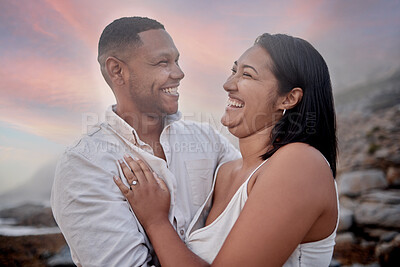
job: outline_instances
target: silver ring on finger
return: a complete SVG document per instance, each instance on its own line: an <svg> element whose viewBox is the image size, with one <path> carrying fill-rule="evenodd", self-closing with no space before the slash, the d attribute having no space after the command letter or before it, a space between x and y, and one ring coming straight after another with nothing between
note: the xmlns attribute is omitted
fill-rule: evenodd
<svg viewBox="0 0 400 267"><path fill-rule="evenodd" d="M131 188L139 183L137 182L139 181L135 180L131 183L130 188L131 191L133 189Z"/></svg>

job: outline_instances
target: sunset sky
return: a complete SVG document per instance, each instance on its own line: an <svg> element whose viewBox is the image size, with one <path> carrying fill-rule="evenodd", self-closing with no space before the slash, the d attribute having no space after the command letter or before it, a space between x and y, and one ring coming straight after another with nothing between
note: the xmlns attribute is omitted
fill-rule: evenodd
<svg viewBox="0 0 400 267"><path fill-rule="evenodd" d="M86 131L87 127L100 120L105 108L114 102L114 98L102 77L96 59L98 38L105 26L117 18L125 16L147 16L158 20L165 25L181 54L180 63L186 75L180 86L180 108L186 119L208 121L220 130L219 118L223 112L227 96L221 87L230 72L232 64L254 41L257 36L265 32L290 34L307 40L315 46L325 58L330 69L335 93L348 89L355 85L386 76L400 69L400 0L350 0L320 1L314 0L254 1L218 0L192 1L188 0L156 1L121 0L113 1L89 0L0 0L0 193L21 185L36 174L43 167L53 163L64 149Z"/></svg>

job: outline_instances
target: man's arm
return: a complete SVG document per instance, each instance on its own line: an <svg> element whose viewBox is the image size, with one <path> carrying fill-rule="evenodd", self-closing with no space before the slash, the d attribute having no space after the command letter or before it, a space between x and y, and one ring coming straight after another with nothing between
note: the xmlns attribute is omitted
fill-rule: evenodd
<svg viewBox="0 0 400 267"><path fill-rule="evenodd" d="M119 173L114 158L109 154L103 154L107 158L107 166L100 166L98 162L93 162L79 153L68 151L63 156L59 162L53 187L51 201L53 213L59 226L63 233L76 258L82 266L148 266L151 257L143 232L139 232L139 225L131 211L127 202L113 181L112 176Z"/></svg>

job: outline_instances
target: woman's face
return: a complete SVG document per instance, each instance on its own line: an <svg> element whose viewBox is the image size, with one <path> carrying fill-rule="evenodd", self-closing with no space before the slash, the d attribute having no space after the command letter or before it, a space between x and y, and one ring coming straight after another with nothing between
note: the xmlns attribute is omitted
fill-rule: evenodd
<svg viewBox="0 0 400 267"><path fill-rule="evenodd" d="M232 134L239 138L243 138L258 132L266 128L274 125L282 116L282 110L277 108L279 101L283 101L283 97L278 96L278 83L270 68L272 61L268 53L259 45L255 45L247 50L234 64L231 76L228 78L223 87L228 93L228 102L223 116L221 120L222 124L227 127Z"/></svg>

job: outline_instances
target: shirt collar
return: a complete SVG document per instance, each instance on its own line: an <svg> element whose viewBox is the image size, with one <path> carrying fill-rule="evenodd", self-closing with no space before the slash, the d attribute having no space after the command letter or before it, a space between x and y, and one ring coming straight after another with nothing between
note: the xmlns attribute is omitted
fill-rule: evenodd
<svg viewBox="0 0 400 267"><path fill-rule="evenodd" d="M105 121L119 134L127 140L134 144L144 144L140 139L135 129L132 127L121 118L115 112L116 105L112 105L107 108L105 115ZM163 130L172 123L181 119L182 115L180 111L178 111L174 114L168 115L164 118L164 125Z"/></svg>

